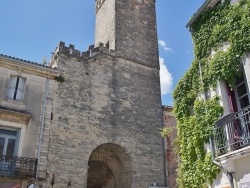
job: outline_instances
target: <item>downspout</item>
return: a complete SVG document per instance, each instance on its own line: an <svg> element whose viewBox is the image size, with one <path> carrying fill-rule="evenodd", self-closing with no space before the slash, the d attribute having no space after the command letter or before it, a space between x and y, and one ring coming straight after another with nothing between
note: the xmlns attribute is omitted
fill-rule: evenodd
<svg viewBox="0 0 250 188"><path fill-rule="evenodd" d="M47 76L46 81L46 83L44 96L43 101L42 116L42 120L41 124L40 133L38 147L38 155L37 153L38 160L36 170L36 178L39 178L37 177L38 175L38 169L40 162L41 148L41 144L43 135L44 125L45 114L46 106L48 91L48 84L49 80Z"/></svg>
<svg viewBox="0 0 250 188"><path fill-rule="evenodd" d="M231 172L229 172L224 168L223 167L219 162L215 160L214 148L214 144L212 140L212 138L210 135L209 140L210 146L212 154L212 162L216 165L223 170L229 179L230 184L231 188L232 188L236 187L234 186L234 182L233 173Z"/></svg>
<svg viewBox="0 0 250 188"><path fill-rule="evenodd" d="M169 186L167 184L167 175L168 165L168 161L166 159L166 149L165 151L167 139L164 137L162 138L163 154L163 160L164 176L164 185L165 187ZM164 115L164 110L162 107L162 130L164 127L164 119L163 121Z"/></svg>
<svg viewBox="0 0 250 188"><path fill-rule="evenodd" d="M211 150L212 156L212 162L217 166L223 170L227 176L228 176L231 188L234 188L234 182L232 172L229 172L224 168L223 167L219 162L215 160L214 148L214 144L212 140L212 136L210 134L209 138L209 142ZM202 74L202 72L200 62L199 63L199 68L200 76L201 80L204 93L204 100L207 101L207 97L205 91L203 83ZM207 114L207 109L205 104L204 108L205 106L205 114Z"/></svg>

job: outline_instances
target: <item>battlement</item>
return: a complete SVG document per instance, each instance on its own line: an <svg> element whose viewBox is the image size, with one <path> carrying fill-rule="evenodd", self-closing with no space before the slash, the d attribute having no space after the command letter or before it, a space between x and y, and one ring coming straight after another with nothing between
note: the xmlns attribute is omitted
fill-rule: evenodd
<svg viewBox="0 0 250 188"><path fill-rule="evenodd" d="M55 54L61 54L65 55L69 57L80 59L88 59L97 55L101 53L109 54L111 55L115 55L115 51L110 49L103 44L104 43L98 43L100 44L96 47L94 47L94 45L89 46L88 50L84 52L82 52L74 48L74 45L70 44L68 45L70 46L65 46L65 44L64 42L60 42L58 47L56 49Z"/></svg>
<svg viewBox="0 0 250 188"><path fill-rule="evenodd" d="M98 11L102 5L105 1L106 0L96 0L96 12L98 12Z"/></svg>

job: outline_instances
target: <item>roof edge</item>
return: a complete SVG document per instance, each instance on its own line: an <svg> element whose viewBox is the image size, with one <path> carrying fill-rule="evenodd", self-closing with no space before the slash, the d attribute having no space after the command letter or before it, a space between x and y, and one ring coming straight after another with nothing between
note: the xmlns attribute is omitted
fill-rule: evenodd
<svg viewBox="0 0 250 188"><path fill-rule="evenodd" d="M193 23L200 15L204 10L209 5L212 0L206 0L198 10L193 16L187 24L186 27L186 28L190 29L189 28Z"/></svg>
<svg viewBox="0 0 250 188"><path fill-rule="evenodd" d="M18 66L24 66L28 68L40 72L38 73L42 73L43 72L37 70L42 70L48 73L43 73L45 74L49 74L53 76L57 76L59 75L59 71L50 67L39 64L38 63L25 60L24 60L10 56L5 55L1 54L0 55L0 59L4 60L2 62L2 63L7 65L10 64L17 63Z"/></svg>

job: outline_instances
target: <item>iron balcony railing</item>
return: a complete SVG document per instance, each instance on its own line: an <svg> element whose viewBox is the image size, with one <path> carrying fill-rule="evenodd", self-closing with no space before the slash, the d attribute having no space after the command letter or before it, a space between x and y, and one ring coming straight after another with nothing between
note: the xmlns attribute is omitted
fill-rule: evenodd
<svg viewBox="0 0 250 188"><path fill-rule="evenodd" d="M237 150L247 146L250 145L250 106L247 107L238 112L229 114L218 120L216 123L214 131L215 131L214 140L215 152L216 156L218 156Z"/></svg>
<svg viewBox="0 0 250 188"><path fill-rule="evenodd" d="M36 175L37 159L31 158L20 157L12 156L1 156L0 161L0 176L3 177L23 178L28 178L35 177Z"/></svg>

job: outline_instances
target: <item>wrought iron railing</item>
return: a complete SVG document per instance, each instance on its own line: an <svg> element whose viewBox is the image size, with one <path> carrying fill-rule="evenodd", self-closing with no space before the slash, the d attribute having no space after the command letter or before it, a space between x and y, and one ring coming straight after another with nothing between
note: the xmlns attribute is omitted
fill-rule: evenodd
<svg viewBox="0 0 250 188"><path fill-rule="evenodd" d="M38 159L21 157L11 156L0 156L0 176L3 177L23 178L26 178L35 177L36 174L37 160Z"/></svg>
<svg viewBox="0 0 250 188"><path fill-rule="evenodd" d="M250 106L247 107L238 112L229 114L218 120L216 123L214 131L215 131L214 136L215 154L218 156L237 150L247 146L250 145Z"/></svg>

